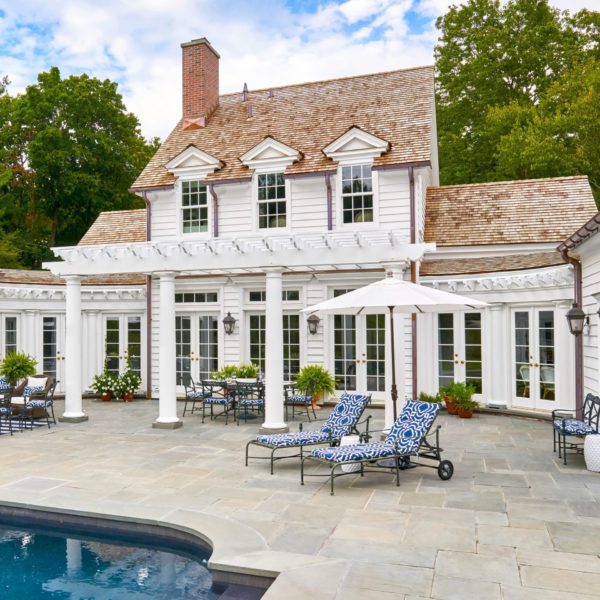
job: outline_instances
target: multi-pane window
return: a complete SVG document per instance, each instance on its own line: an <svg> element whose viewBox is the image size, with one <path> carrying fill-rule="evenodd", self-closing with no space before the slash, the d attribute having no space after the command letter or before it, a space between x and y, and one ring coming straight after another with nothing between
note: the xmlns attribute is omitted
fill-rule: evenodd
<svg viewBox="0 0 600 600"><path fill-rule="evenodd" d="M299 315L283 315L283 358L284 380L293 380L300 370L300 320ZM266 335L265 329L266 323L266 319L265 315L250 315L249 322L250 344L250 361L259 366L264 372L266 351L265 343Z"/></svg>
<svg viewBox="0 0 600 600"><path fill-rule="evenodd" d="M210 378L211 374L218 370L218 320L216 316L210 315L200 315L198 323L198 345L199 377L200 380Z"/></svg>
<svg viewBox="0 0 600 600"><path fill-rule="evenodd" d="M451 313L438 314L438 385L442 387L447 385L454 381L454 315Z"/></svg>
<svg viewBox="0 0 600 600"><path fill-rule="evenodd" d="M106 321L106 336L105 343L106 363L107 371L115 375L118 375L120 371L120 321L118 317L113 318L108 318Z"/></svg>
<svg viewBox="0 0 600 600"><path fill-rule="evenodd" d="M482 328L481 313L465 313L464 317L465 325L465 382L474 386L476 394L481 394L483 389L482 380L483 373L482 366Z"/></svg>
<svg viewBox="0 0 600 600"><path fill-rule="evenodd" d="M367 391L385 391L385 315L380 314L378 315L366 315L366 364L367 386Z"/></svg>
<svg viewBox="0 0 600 600"><path fill-rule="evenodd" d="M191 372L191 354L192 350L191 333L191 316L176 316L175 322L176 344L176 385L185 385L189 383Z"/></svg>
<svg viewBox="0 0 600 600"><path fill-rule="evenodd" d="M5 317L5 328L4 351L5 355L17 351L17 317Z"/></svg>
<svg viewBox="0 0 600 600"><path fill-rule="evenodd" d="M141 317L137 316L127 317L127 354L129 358L131 370L141 377L141 350L142 346L141 341Z"/></svg>
<svg viewBox="0 0 600 600"><path fill-rule="evenodd" d="M342 167L342 219L343 223L360 223L373 221L373 197L372 174L371 165L354 165Z"/></svg>
<svg viewBox="0 0 600 600"><path fill-rule="evenodd" d="M258 225L260 229L286 227L286 194L284 177L283 173L258 174Z"/></svg>
<svg viewBox="0 0 600 600"><path fill-rule="evenodd" d="M182 233L199 233L208 231L208 206L207 187L199 181L182 181Z"/></svg>
<svg viewBox="0 0 600 600"><path fill-rule="evenodd" d="M334 368L336 384L336 389L341 390L356 390L356 316L352 315L334 315Z"/></svg>
<svg viewBox="0 0 600 600"><path fill-rule="evenodd" d="M42 351L43 360L42 365L44 374L56 378L57 368L57 321L56 317L43 317L43 344Z"/></svg>
<svg viewBox="0 0 600 600"><path fill-rule="evenodd" d="M175 303L216 303L218 300L218 292L196 292L194 293L175 293Z"/></svg>
<svg viewBox="0 0 600 600"><path fill-rule="evenodd" d="M254 290L249 292L248 297L248 302L266 302L266 290ZM287 302L292 302L300 300L300 291L296 289L297 290L282 290L282 301Z"/></svg>

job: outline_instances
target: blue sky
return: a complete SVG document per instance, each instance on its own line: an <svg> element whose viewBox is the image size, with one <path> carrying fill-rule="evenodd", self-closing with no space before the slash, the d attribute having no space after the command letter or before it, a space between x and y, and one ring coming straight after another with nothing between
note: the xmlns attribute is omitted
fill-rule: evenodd
<svg viewBox="0 0 600 600"><path fill-rule="evenodd" d="M436 37L434 21L454 0L104 0L59 0L0 0L0 76L7 74L14 94L36 79L37 73L56 64L64 75L86 72L92 75L117 81L129 109L139 117L144 135L165 137L179 118L181 109L180 42L206 36L221 55L220 77L221 92L239 91L246 81L251 89L429 64L433 63L432 50ZM560 8L600 8L600 0L550 0Z"/></svg>

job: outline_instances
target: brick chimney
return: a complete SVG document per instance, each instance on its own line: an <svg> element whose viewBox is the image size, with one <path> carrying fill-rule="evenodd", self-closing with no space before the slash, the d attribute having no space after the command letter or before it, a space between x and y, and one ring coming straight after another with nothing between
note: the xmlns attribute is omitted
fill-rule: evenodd
<svg viewBox="0 0 600 600"><path fill-rule="evenodd" d="M206 38L201 38L182 44L183 108L183 129L197 129L205 126L210 115L217 107L219 102L219 55L210 44Z"/></svg>

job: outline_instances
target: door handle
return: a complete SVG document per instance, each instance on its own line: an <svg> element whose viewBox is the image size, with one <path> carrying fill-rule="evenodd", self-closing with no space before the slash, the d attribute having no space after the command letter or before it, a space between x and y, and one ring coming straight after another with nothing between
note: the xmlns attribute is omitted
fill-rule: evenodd
<svg viewBox="0 0 600 600"><path fill-rule="evenodd" d="M462 360L461 359L460 364L465 364L465 362L466 361Z"/></svg>

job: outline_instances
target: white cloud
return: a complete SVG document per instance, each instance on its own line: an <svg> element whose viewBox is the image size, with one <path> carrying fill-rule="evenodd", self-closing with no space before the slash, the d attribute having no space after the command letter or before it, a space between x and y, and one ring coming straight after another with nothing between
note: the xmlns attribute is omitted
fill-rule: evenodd
<svg viewBox="0 0 600 600"><path fill-rule="evenodd" d="M324 0L314 12L291 10L284 0L123 0L62 0L53 4L45 0L0 0L0 75L7 73L13 82L12 91L19 91L35 80L37 73L53 65L60 66L63 75L86 72L101 78L108 77L117 81L129 109L140 118L144 134L164 137L181 115L180 43L205 35L221 55L221 92L240 91L245 81L252 89L433 63L432 48L436 37L433 22L453 0ZM583 7L594 8L600 0L553 0L554 5L576 9ZM410 31L409 21L411 9L430 22L419 35Z"/></svg>

